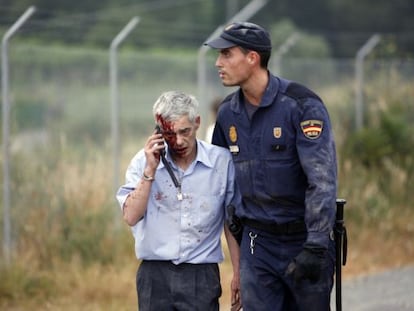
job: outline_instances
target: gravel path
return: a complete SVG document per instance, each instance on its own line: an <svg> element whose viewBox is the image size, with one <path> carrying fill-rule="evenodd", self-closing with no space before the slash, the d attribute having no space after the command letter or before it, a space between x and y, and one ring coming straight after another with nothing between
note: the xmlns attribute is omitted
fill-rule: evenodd
<svg viewBox="0 0 414 311"><path fill-rule="evenodd" d="M342 295L342 311L414 311L414 266L410 266L402 268L391 270L378 274L356 278L343 282ZM331 300L331 307L333 311L335 310L335 288Z"/></svg>
<svg viewBox="0 0 414 311"><path fill-rule="evenodd" d="M390 270L385 272L373 275L358 277L344 281L342 285L342 311L414 311L414 266L410 266L402 268ZM331 307L331 311L336 311L335 302L335 287L332 292ZM229 311L231 307L222 305L220 311Z"/></svg>

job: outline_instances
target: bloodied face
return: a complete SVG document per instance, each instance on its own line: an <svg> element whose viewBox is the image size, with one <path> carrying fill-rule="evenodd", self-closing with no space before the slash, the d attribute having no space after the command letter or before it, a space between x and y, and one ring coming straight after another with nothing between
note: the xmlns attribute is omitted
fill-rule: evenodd
<svg viewBox="0 0 414 311"><path fill-rule="evenodd" d="M174 121L166 121L160 116L157 117L157 122L160 126L162 131L163 137L168 145L170 151L172 156L183 159L192 158L196 155L196 133L199 127L200 123L200 119L198 116L193 123L189 120L188 116L184 116Z"/></svg>

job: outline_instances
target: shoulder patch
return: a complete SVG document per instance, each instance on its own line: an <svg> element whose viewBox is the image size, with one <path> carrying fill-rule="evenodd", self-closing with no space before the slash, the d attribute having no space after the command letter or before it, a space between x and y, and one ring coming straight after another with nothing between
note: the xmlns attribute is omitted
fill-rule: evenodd
<svg viewBox="0 0 414 311"><path fill-rule="evenodd" d="M319 120L307 120L300 123L300 124L302 131L305 136L306 137L310 139L316 139L319 137L323 130L323 121Z"/></svg>

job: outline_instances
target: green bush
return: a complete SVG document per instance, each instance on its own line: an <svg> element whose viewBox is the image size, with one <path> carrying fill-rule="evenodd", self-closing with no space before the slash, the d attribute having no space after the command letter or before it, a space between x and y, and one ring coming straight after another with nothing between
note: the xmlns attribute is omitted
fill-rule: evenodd
<svg viewBox="0 0 414 311"><path fill-rule="evenodd" d="M347 153L347 156L355 159L363 164L366 168L380 168L383 164L384 160L388 159L397 163L404 165L414 153L414 139L412 135L413 125L406 119L411 117L399 104L396 104L386 111L380 113L378 125L374 125L363 129L350 135L347 143L344 149Z"/></svg>

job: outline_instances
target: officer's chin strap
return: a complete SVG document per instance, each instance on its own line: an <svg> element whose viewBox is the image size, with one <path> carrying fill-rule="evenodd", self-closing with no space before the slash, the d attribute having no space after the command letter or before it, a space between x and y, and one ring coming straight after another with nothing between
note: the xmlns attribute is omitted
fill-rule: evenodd
<svg viewBox="0 0 414 311"><path fill-rule="evenodd" d="M336 199L336 219L334 233L335 233L336 251L336 274L335 278L336 296L336 311L342 311L341 280L342 265L345 266L347 257L347 235L346 228L344 222L344 206L346 203L346 199Z"/></svg>

